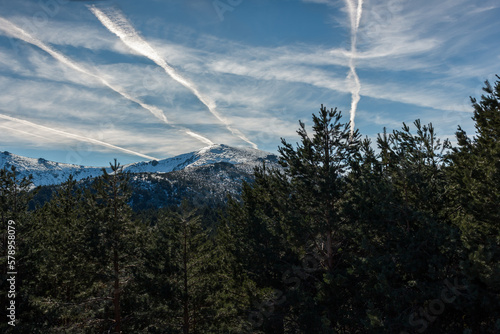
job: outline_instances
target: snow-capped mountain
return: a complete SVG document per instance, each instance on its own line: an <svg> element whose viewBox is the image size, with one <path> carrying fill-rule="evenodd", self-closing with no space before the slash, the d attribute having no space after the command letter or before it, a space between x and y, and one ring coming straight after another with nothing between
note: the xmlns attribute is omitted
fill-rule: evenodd
<svg viewBox="0 0 500 334"><path fill-rule="evenodd" d="M219 163L225 163L238 166L238 170L250 173L254 166L262 164L263 160L274 165L277 161L277 157L271 153L255 149L230 147L222 144L217 144L206 147L194 152L183 154L178 156L157 161L157 160L129 164L124 166L124 171L136 174L148 173L151 174L160 174L169 173L175 171L188 171L202 166L206 166ZM16 167L16 171L20 177L32 175L34 186L54 185L62 183L71 175L77 180L96 177L102 174L102 168L98 167L91 167L68 164L48 161L42 158L36 159L23 157L7 152L0 152L0 169L5 168L10 169L12 165Z"/></svg>
<svg viewBox="0 0 500 334"><path fill-rule="evenodd" d="M63 163L48 161L42 158L37 159L24 157L7 152L0 152L0 169L6 168L6 169L10 170L12 166L16 167L16 173L19 178L27 177L32 174L34 186L43 185L50 185L59 184L67 180L71 174L77 181L88 177L92 178L102 174L102 168L94 167L89 167Z"/></svg>
<svg viewBox="0 0 500 334"><path fill-rule="evenodd" d="M278 157L268 152L262 151L257 149L232 147L221 144L216 144L201 149L197 151L158 161L140 162L131 164L124 166L124 171L132 173L142 173L146 172L153 173L165 173L217 163L224 162L235 165L238 164L244 164L250 167L260 164L265 160L271 162L275 162Z"/></svg>

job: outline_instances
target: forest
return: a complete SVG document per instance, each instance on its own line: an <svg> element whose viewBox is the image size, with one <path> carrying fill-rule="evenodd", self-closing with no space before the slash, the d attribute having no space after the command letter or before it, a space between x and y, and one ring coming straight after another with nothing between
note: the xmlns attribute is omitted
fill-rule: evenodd
<svg viewBox="0 0 500 334"><path fill-rule="evenodd" d="M132 193L127 176L116 161L111 164L113 173L105 173L89 186L82 188L71 178L59 187L51 198L33 208L30 204L37 190L30 190L30 178L17 178L15 169L0 171L1 256L0 331L4 333L215 333L461 333L465 334L500 333L500 76L494 84L486 82L483 97L471 99L475 132L472 136L458 126L454 143L439 140L432 124L416 121L391 132L383 131L374 142L351 130L339 111L322 106L312 117L312 131L299 121L299 143L293 144L283 139L278 149L281 170L264 165L255 169L253 182L245 182L240 198L229 197L223 206L198 206L185 199L181 205L158 209L132 210L130 200ZM16 269L14 296L10 296L12 281L9 272ZM15 321L9 308L15 300ZM8 261L15 250L15 267Z"/></svg>

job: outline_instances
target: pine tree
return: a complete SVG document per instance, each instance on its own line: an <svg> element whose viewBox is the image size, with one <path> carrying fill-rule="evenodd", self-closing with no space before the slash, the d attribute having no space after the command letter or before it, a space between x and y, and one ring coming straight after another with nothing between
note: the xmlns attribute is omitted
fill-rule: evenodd
<svg viewBox="0 0 500 334"><path fill-rule="evenodd" d="M0 329L6 332L13 331L27 332L36 329L28 325L24 325L19 321L19 317L22 312L30 313L30 306L28 301L29 295L24 287L24 281L29 278L31 271L30 267L25 265L25 261L30 250L30 245L29 238L32 215L28 210L29 202L34 194L32 187L31 176L27 177L19 178L15 167L13 165L10 170L4 168L0 170L0 226L1 230L0 234L1 268L0 301L2 305L9 305L10 300L15 300L17 318L16 320L17 328L7 325L6 309L1 313L6 321L0 322ZM16 294L15 299L8 298L9 287L7 279L7 272L17 271L16 280ZM11 255L10 261L14 260L13 267L8 266L8 256Z"/></svg>
<svg viewBox="0 0 500 334"><path fill-rule="evenodd" d="M214 296L220 287L218 281L218 269L214 262L214 243L201 225L201 217L196 213L196 209L190 208L187 202L183 202L179 209L175 211L166 211L161 214L156 224L150 227L148 238L149 242L144 249L144 271L138 276L142 283L142 288L151 306L147 318L156 320L147 327L150 332L194 333L210 333L217 314Z"/></svg>
<svg viewBox="0 0 500 334"><path fill-rule="evenodd" d="M123 294L136 283L132 274L133 268L140 264L136 249L140 245L141 233L139 228L132 219L132 212L128 202L130 191L128 183L129 177L123 171L121 165L114 160L114 164L110 164L111 170L110 174L103 168L103 175L96 180L92 187L93 192L87 192L86 219L87 253L95 269L95 274L93 290L95 301L105 301L96 311L96 321L98 328L110 330L114 333L120 333L123 328L127 328L124 319L133 317L133 309L122 310L124 304L134 304L132 300L135 296ZM113 319L112 324L108 322L109 317Z"/></svg>
<svg viewBox="0 0 500 334"><path fill-rule="evenodd" d="M211 324L210 329L210 333L245 333L251 331L252 325L248 320L251 307L251 295L255 288L254 282L249 279L238 255L241 255L240 251L245 242L236 236L234 223L235 221L226 216L226 212L219 212L219 219L218 223L214 228L211 234L210 241L212 245L211 258L212 265L215 269L210 279L215 283L212 287L212 292L209 297L215 311L215 315Z"/></svg>
<svg viewBox="0 0 500 334"><path fill-rule="evenodd" d="M297 132L302 140L295 150L292 145L282 140L283 147L278 149L281 155L280 162L286 170L285 175L290 178L294 190L295 202L301 206L301 210L306 218L308 242L314 243L318 252L324 254L323 264L327 270L332 271L336 265L335 260L339 256L338 250L346 240L342 236L343 223L340 214L340 203L347 190L345 175L349 172L350 164L359 147L359 135L357 131L351 135L349 128L349 123L341 123L341 114L337 109L329 111L322 105L318 116L313 114L313 134L312 139L308 134L304 123L300 121L300 128Z"/></svg>
<svg viewBox="0 0 500 334"><path fill-rule="evenodd" d="M280 333L302 331L330 333L337 325L337 320L345 303L341 292L346 282L340 279L341 273L345 272L350 251L349 231L353 227L344 219L343 202L349 188L346 177L359 147L359 135L356 131L351 137L348 124L341 123L341 114L336 109L328 110L322 106L318 115L313 115L313 137L308 135L305 124L301 122L298 132L302 142L296 148L282 139L283 147L279 147L280 161L285 170L269 170L263 167L256 170L254 183L243 187L242 204L231 202L228 212L231 233L238 242L238 247L235 251L236 258L239 262L244 275L255 283L253 309L252 330L270 333Z"/></svg>
<svg viewBox="0 0 500 334"><path fill-rule="evenodd" d="M31 183L32 177L31 176L20 179L16 171L16 167L12 166L10 172L7 168L0 169L0 212L3 225L7 219L14 220L23 215L28 209L28 203L34 193L29 194L32 182Z"/></svg>
<svg viewBox="0 0 500 334"><path fill-rule="evenodd" d="M70 176L68 180L59 187L51 200L36 211L31 234L33 243L28 262L33 271L30 277L30 299L37 312L32 315L34 321L36 318L43 319L42 323L37 324L38 328L45 331L62 332L69 330L75 331L86 323L86 314L83 310L91 297L84 295L91 279L89 266L83 245L86 239L83 233L85 221L83 217L83 192L77 188L77 182Z"/></svg>
<svg viewBox="0 0 500 334"><path fill-rule="evenodd" d="M293 214L287 210L288 206L287 196L288 183L283 174L276 170L268 170L264 167L255 169L255 181L252 185L244 183L241 203L231 199L229 203L228 213L223 222L223 226L219 228L225 240L223 244L228 255L233 257L231 265L233 267L232 280L240 282L240 299L244 302L237 305L241 308L246 308L243 313L243 320L247 322L247 328L250 332L261 330L265 332L282 333L284 329L285 313L287 306L282 295L286 288L283 274L294 267L300 265L299 253L304 247L295 240L296 235L289 221Z"/></svg>
<svg viewBox="0 0 500 334"><path fill-rule="evenodd" d="M500 252L500 111L500 79L492 86L487 80L483 89L486 94L482 96L480 101L471 97L474 114L472 119L475 121L476 135L471 138L460 127L456 133L458 145L450 155L451 166L449 170L451 181L448 190L453 199L452 203L453 207L451 213L461 232L461 238L467 250L467 255L463 263L464 270L469 280L469 288L475 297L471 303L463 307L467 309L468 316L465 321L475 332L500 330Z"/></svg>
<svg viewBox="0 0 500 334"><path fill-rule="evenodd" d="M353 300L357 301L360 319L364 318L365 328L375 332L384 328L392 328L396 330L421 330L428 327L445 332L447 320L460 327L454 320L457 316L454 307L448 306L445 314L441 314L438 320L431 321L423 317L424 305L440 296L445 281L459 278L458 263L461 248L457 240L458 231L452 226L446 210L447 198L445 194L446 180L444 151L448 144L441 144L437 137L431 124L422 126L419 120L415 121L416 135L404 122L402 130L394 130L390 135L385 132L378 138L379 154L375 153L368 140L363 143L363 155L351 174L353 189L350 200L354 210L350 210L351 219L360 223L358 240L360 244L360 262L354 263L354 275L358 277L358 290ZM360 300L369 305L364 316L361 308ZM416 322L426 325L418 328L413 327Z"/></svg>
<svg viewBox="0 0 500 334"><path fill-rule="evenodd" d="M301 281L300 289L296 292L295 303L292 307L301 330L312 330L317 332L328 333L344 328L354 316L351 306L349 274L350 263L355 255L356 244L352 233L356 226L355 222L349 221L345 213L345 202L350 189L348 175L359 151L360 139L357 131L351 135L349 123L342 123L341 113L335 109L329 110L322 106L318 115L313 115L312 137L309 136L304 123L300 122L299 134L301 141L295 149L283 139L283 147L278 148L281 155L280 160L290 181L293 195L292 200L298 214L291 224L304 224L300 227L304 249L318 257L320 266L308 275L296 275Z"/></svg>

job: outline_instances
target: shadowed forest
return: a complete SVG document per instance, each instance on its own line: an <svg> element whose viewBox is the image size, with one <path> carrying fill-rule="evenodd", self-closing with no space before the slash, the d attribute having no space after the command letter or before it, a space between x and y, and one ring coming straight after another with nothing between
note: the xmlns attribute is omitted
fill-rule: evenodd
<svg viewBox="0 0 500 334"><path fill-rule="evenodd" d="M49 200L33 208L32 199L40 189L30 190L30 179L18 179L15 169L0 171L1 248L2 253L0 330L4 333L393 333L500 333L500 79L493 84L486 82L483 96L472 101L476 134L466 134L459 126L453 143L439 140L432 125L418 120L390 133L384 131L374 143L351 130L339 111L322 107L312 117L312 130L299 121L300 142L294 144L283 139L279 147L280 170L263 165L254 171L254 180L244 184L241 196L228 198L222 206L195 205L187 197L180 206L132 211L130 200L133 190L117 162L111 163L114 173L105 173L88 186L82 187L72 179L61 185ZM8 254L15 247L16 268L15 327L9 325L9 281ZM15 226L15 240L8 232L8 226Z"/></svg>

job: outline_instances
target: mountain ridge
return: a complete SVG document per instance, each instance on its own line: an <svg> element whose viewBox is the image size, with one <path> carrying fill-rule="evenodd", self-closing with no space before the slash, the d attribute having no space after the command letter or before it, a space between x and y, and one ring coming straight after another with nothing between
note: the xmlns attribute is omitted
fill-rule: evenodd
<svg viewBox="0 0 500 334"><path fill-rule="evenodd" d="M128 164L123 166L123 171L133 174L149 173L154 174L163 174L181 170L188 171L197 167L205 166L220 163L227 163L233 165L239 165L240 169L250 174L254 167L261 164L266 161L272 164L277 163L277 156L269 152L256 149L233 147L222 144L215 144L195 151L160 160L145 161ZM29 158L6 152L0 152L0 169L5 168L10 169L12 165L16 167L16 171L20 177L33 176L33 186L40 186L55 185L65 182L71 174L78 181L89 178L94 178L101 175L103 167L93 167L49 161L43 158Z"/></svg>

